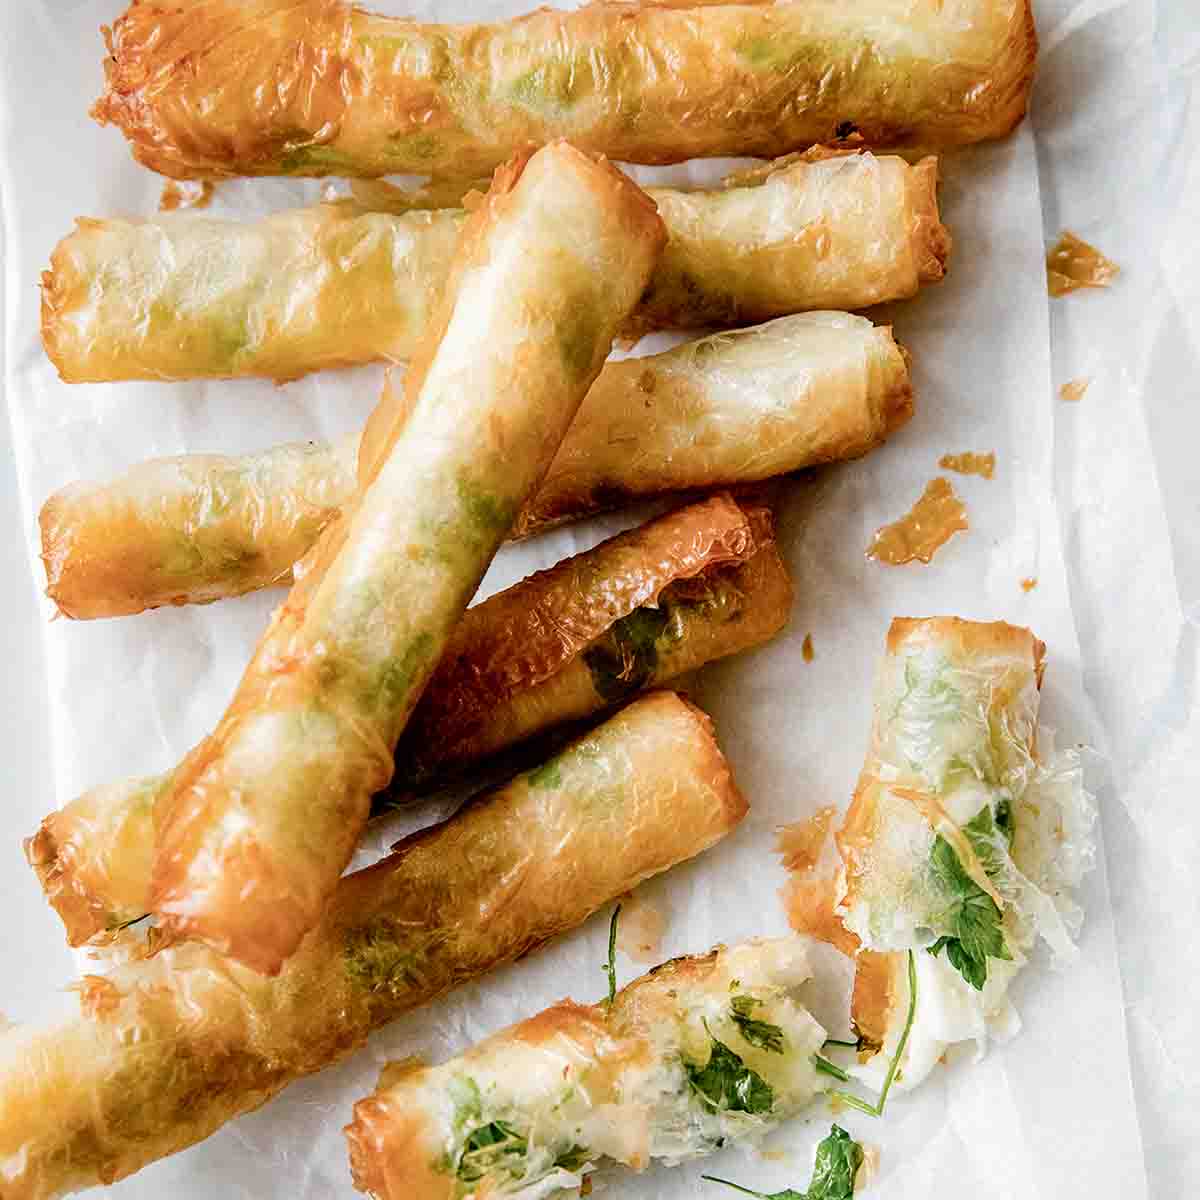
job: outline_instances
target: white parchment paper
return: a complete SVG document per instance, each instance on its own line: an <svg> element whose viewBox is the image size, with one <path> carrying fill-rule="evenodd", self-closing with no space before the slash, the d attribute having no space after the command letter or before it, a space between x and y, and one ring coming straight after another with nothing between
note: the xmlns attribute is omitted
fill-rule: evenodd
<svg viewBox="0 0 1200 1200"><path fill-rule="evenodd" d="M1029 624L1050 648L1042 717L1064 740L1092 743L1105 846L1083 896L1087 914L1078 965L1063 973L1036 961L1014 993L1025 1028L978 1064L957 1055L915 1095L894 1100L882 1123L850 1112L838 1120L883 1152L873 1193L897 1200L944 1194L1011 1200L1184 1195L1196 1172L1200 1100L1194 998L1179 981L1180 963L1197 962L1195 677L1200 660L1200 490L1188 451L1200 355L1195 233L1200 211L1200 115L1189 105L1200 49L1194 3L1044 0L1037 8L1046 49L1035 118L1009 140L944 159L943 214L956 239L948 280L883 314L913 353L917 411L912 424L869 458L788 483L780 511L780 538L798 586L790 629L771 646L701 672L691 692L710 712L753 808L743 827L713 851L644 889L668 915L663 957L786 927L775 892L784 878L771 851L774 827L849 798L866 745L872 675L891 616L944 613ZM4 221L5 388L25 514L31 570L38 572L35 513L50 491L76 478L104 478L151 454L242 450L358 428L378 395L379 369L317 375L280 388L268 383L64 385L37 340L38 274L76 216L153 212L163 181L133 164L118 133L97 128L85 113L100 87L98 24L124 7L116 0L23 0L0 9L0 206ZM48 622L45 631L53 752L35 794L5 796L0 838L14 845L49 808L102 781L167 768L218 719L277 596L92 623ZM414 1052L436 1060L566 994L592 1000L603 991L605 917L385 1031L348 1064L309 1080L200 1145L117 1186L120 1197L317 1198L352 1195L340 1129L386 1059ZM944 452L995 451L996 478L952 477L972 522L928 567L884 568L863 558L872 531L913 503ZM734 1151L698 1166L600 1180L612 1195L673 1200L719 1192L697 1180L702 1168L769 1190L806 1186L813 1144L829 1127L820 1106L773 1138L770 1158ZM23 965L12 995L30 996L29 977L45 981L46 1000L11 1014L28 1019L68 1000L49 991L71 972L56 919L27 888L5 962ZM1095 240L1127 269L1112 294L1048 302L1042 264L1045 242L1064 224ZM493 591L629 522L627 513L502 551L484 586ZM222 186L211 212L244 216L317 198L318 182L258 181ZM515 14L519 3L456 1L417 6L415 15L440 19ZM1069 408L1056 398L1058 384L1082 373L1096 378L1083 402ZM817 656L805 664L800 643L810 632ZM1148 1194L1142 1141L1153 1149ZM643 969L620 959L623 981ZM813 957L836 976L835 955Z"/></svg>

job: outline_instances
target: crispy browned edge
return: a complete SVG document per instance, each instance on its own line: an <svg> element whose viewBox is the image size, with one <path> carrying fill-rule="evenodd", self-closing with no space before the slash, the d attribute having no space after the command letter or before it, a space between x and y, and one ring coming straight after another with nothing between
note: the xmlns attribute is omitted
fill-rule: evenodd
<svg viewBox="0 0 1200 1200"><path fill-rule="evenodd" d="M926 156L910 168L905 179L912 212L911 234L914 254L917 258L919 280L923 283L938 282L945 276L952 242L949 230L941 221L937 193L939 174L939 164L936 156Z"/></svg>
<svg viewBox="0 0 1200 1200"><path fill-rule="evenodd" d="M747 561L756 551L764 529L771 538L770 524L753 526L750 512L724 491L701 500L678 508L606 540L593 549L569 557L512 585L469 610L458 626L424 694L420 713L412 723L419 737L432 736L439 727L442 736L451 737L479 724L490 709L510 697L517 689L543 682L581 652L584 647L639 604L622 604L618 617L597 621L595 611L576 614L593 618L579 627L561 629L535 658L530 641L507 637L496 646L496 629L512 629L522 613L540 616L534 627L553 629L558 623L550 603L573 575L579 559L636 545L649 557L641 576L653 581L654 595L641 603L654 603L661 591L673 583L727 563ZM693 535L712 535L705 552L694 551L689 559L664 558L663 532L676 539L685 528ZM427 721L433 725L422 733L419 727Z"/></svg>
<svg viewBox="0 0 1200 1200"><path fill-rule="evenodd" d="M40 323L41 339L47 355L57 370L61 380L68 383L85 382L71 368L71 361L66 355L60 341L61 313L66 301L67 290L64 247L70 235L56 243L50 257L49 268L40 274Z"/></svg>
<svg viewBox="0 0 1200 1200"><path fill-rule="evenodd" d="M1045 646L1028 628L1001 621L989 622L978 622L949 616L919 618L894 618L886 638L886 654L895 654L908 638L924 630L933 629L976 652L987 649L1017 654L1026 649L1031 653L1038 685L1041 686L1044 668Z"/></svg>
<svg viewBox="0 0 1200 1200"><path fill-rule="evenodd" d="M731 765L721 750L717 741L714 722L709 715L681 693L675 693L682 702L697 725L703 744L703 749L699 744L695 747L698 759L702 759L704 766L703 775L709 779L721 797L721 804L730 828L738 824L749 810L749 804L736 781Z"/></svg>
<svg viewBox="0 0 1200 1200"><path fill-rule="evenodd" d="M903 379L885 395L883 402L883 432L880 442L906 424L914 414L914 392L911 379L912 355L905 345L895 339L891 326L877 327L883 329L892 337L893 344L903 360L905 369Z"/></svg>
<svg viewBox="0 0 1200 1200"><path fill-rule="evenodd" d="M65 616L74 619L87 619L87 610L75 603L68 580L69 548L63 545L64 539L61 532L62 491L52 493L39 510L38 521L41 549L40 557L44 565L47 586L44 593L55 603L57 610ZM43 318L45 313L45 296L43 292Z"/></svg>
<svg viewBox="0 0 1200 1200"><path fill-rule="evenodd" d="M22 842L25 856L38 878L48 903L59 915L66 929L68 946L77 947L106 928L106 907L80 885L74 873L66 868L69 853L58 841L56 830L58 810L44 818L36 833Z"/></svg>
<svg viewBox="0 0 1200 1200"><path fill-rule="evenodd" d="M988 136L1002 137L1012 132L1026 115L1036 70L1039 43L1031 0L1024 0L1022 10L1015 21L1007 60L1011 62L1012 72L1000 94L999 115Z"/></svg>

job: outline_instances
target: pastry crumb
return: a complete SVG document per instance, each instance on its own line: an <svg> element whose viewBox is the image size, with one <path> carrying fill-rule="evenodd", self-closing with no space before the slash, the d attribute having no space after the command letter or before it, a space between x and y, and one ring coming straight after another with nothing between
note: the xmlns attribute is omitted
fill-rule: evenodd
<svg viewBox="0 0 1200 1200"><path fill-rule="evenodd" d="M1091 381L1090 377L1079 377L1061 385L1059 392L1060 397L1063 401L1076 402L1080 400L1088 389Z"/></svg>
<svg viewBox="0 0 1200 1200"><path fill-rule="evenodd" d="M980 453L964 452L957 454L944 454L939 461L940 468L966 475L977 475L990 480L994 477L995 459L995 452Z"/></svg>
<svg viewBox="0 0 1200 1200"><path fill-rule="evenodd" d="M174 211L180 209L202 209L208 207L212 200L216 186L212 181L178 180L169 180L164 184L159 201L159 211Z"/></svg>
<svg viewBox="0 0 1200 1200"><path fill-rule="evenodd" d="M928 483L922 495L910 511L902 518L877 530L867 552L867 556L887 565L899 565L916 560L929 564L937 550L957 532L967 530L969 526L965 508L948 480L938 476Z"/></svg>
<svg viewBox="0 0 1200 1200"><path fill-rule="evenodd" d="M1110 286L1121 269L1097 249L1069 231L1063 231L1057 243L1047 252L1046 261L1048 292L1053 297L1061 297L1081 288L1104 288Z"/></svg>
<svg viewBox="0 0 1200 1200"><path fill-rule="evenodd" d="M809 872L816 865L825 842L836 808L833 804L820 809L812 816L804 820L779 827L776 831L776 851L781 857L784 867L790 872Z"/></svg>

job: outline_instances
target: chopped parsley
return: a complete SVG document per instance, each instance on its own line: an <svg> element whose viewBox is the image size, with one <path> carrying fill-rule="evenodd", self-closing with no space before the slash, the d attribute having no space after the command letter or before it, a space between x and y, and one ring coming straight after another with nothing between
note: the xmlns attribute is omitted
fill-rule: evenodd
<svg viewBox="0 0 1200 1200"><path fill-rule="evenodd" d="M818 1146L812 1179L806 1192L788 1189L774 1193L764 1193L745 1188L730 1181L707 1175L701 1177L706 1180L722 1184L744 1194L764 1200L853 1200L855 1179L864 1159L862 1147L844 1130L835 1123L830 1133Z"/></svg>
<svg viewBox="0 0 1200 1200"><path fill-rule="evenodd" d="M995 901L967 874L951 844L939 834L935 840L930 862L931 871L938 888L947 899L948 906L939 925L949 925L952 932L938 938L928 949L931 954L937 955L944 949L950 962L973 988L981 991L987 980L987 959L1012 960L1002 930L1002 914ZM972 843L978 838L990 861L994 861L994 846L983 840L978 829ZM985 809L989 829L993 826L990 809Z"/></svg>
<svg viewBox="0 0 1200 1200"><path fill-rule="evenodd" d="M587 1147L575 1144L555 1157L554 1167L577 1174L595 1157Z"/></svg>
<svg viewBox="0 0 1200 1200"><path fill-rule="evenodd" d="M658 665L657 642L667 630L670 618L663 608L641 606L617 621L583 652L583 659L591 674L595 691L604 700L611 703L623 699L643 688L651 680Z"/></svg>
<svg viewBox="0 0 1200 1200"><path fill-rule="evenodd" d="M830 1075L842 1082L850 1082L850 1076L841 1068L829 1060L820 1055L813 1055L814 1066L819 1073Z"/></svg>
<svg viewBox="0 0 1200 1200"><path fill-rule="evenodd" d="M986 874L993 879L1000 875L1004 868L1004 854L1011 839L1011 834L1005 831L1004 824L1011 830L1011 811L1006 800L1002 800L998 806L995 819L989 805L985 805L968 824L963 827L963 831Z"/></svg>
<svg viewBox="0 0 1200 1200"><path fill-rule="evenodd" d="M528 1147L527 1139L505 1120L495 1120L472 1130L465 1140L458 1161L455 1174L464 1182L473 1183L497 1173L504 1173L516 1179L524 1173L524 1162Z"/></svg>
<svg viewBox="0 0 1200 1200"><path fill-rule="evenodd" d="M774 1105L774 1092L770 1085L756 1072L746 1065L740 1056L712 1035L710 1030L712 1047L709 1060L702 1066L684 1063L689 1084L705 1103L718 1112L727 1111L761 1114L768 1113Z"/></svg>
<svg viewBox="0 0 1200 1200"><path fill-rule="evenodd" d="M752 996L744 994L734 996L731 1002L731 1017L743 1039L752 1046L775 1053L783 1053L784 1045L784 1036L781 1027L755 1018L752 1011L763 1002Z"/></svg>

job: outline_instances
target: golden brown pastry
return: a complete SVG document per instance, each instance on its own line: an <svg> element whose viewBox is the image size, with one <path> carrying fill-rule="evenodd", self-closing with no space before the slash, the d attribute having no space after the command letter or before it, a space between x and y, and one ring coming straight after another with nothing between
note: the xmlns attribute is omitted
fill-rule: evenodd
<svg viewBox="0 0 1200 1200"><path fill-rule="evenodd" d="M492 968L519 958L650 876L701 852L735 827L747 810L703 714L670 692L640 699L549 762L467 807L448 821L408 838L380 863L342 879L319 923L276 977L265 977L194 942L82 981L83 1016L47 1027L17 1027L0 1034L0 1172L5 1200L41 1200L120 1178L208 1136L226 1122L261 1105L294 1079L335 1063L363 1044L370 1031Z"/></svg>
<svg viewBox="0 0 1200 1200"><path fill-rule="evenodd" d="M385 1069L376 1093L358 1103L347 1133L355 1184L379 1200L455 1200L464 1196L524 1198L575 1194L596 1167L620 1163L640 1171L655 1161L671 1165L710 1153L731 1142L749 1143L763 1137L825 1090L831 1080L813 1066L826 1033L794 996L810 974L799 938L752 941L702 956L675 959L626 985L608 1005L563 1001L434 1068L397 1064Z"/></svg>
<svg viewBox="0 0 1200 1200"><path fill-rule="evenodd" d="M140 162L170 176L287 175L484 175L514 152L565 136L580 148L629 162L660 163L709 156L773 156L858 132L869 145L954 146L1005 135L1023 118L1038 45L1028 0L797 0L768 4L594 3L573 11L542 10L496 24L429 24L378 15L335 0L136 0L106 31L106 90L91 112L98 121L119 126Z"/></svg>
<svg viewBox="0 0 1200 1200"><path fill-rule="evenodd" d="M856 457L877 446L912 414L911 389L906 354L886 328L849 314L822 312L782 318L758 327L711 336L657 355L607 364L585 398L542 483L518 513L512 536L525 536L545 526L660 492L749 483L820 463ZM63 614L77 618L119 616L167 604L203 602L290 580L292 569L354 490L357 437L330 444L301 443L241 456L189 455L147 461L108 483L74 483L51 496L39 515L48 593Z"/></svg>
<svg viewBox="0 0 1200 1200"><path fill-rule="evenodd" d="M515 515L543 475L661 250L664 233L651 201L621 173L560 141L501 171L460 242L450 285L401 398L386 392L368 423L358 455L358 492L338 520L322 532L299 579L273 617L220 724L176 768L158 807L150 899L166 943L195 937L263 972L274 973L320 916L369 816L371 797L392 778L395 742Z"/></svg>
<svg viewBox="0 0 1200 1200"><path fill-rule="evenodd" d="M718 496L653 521L535 575L467 611L416 708L396 752L396 774L390 791L376 801L389 805L488 754L541 731L589 715L640 690L661 685L687 671L771 638L787 620L792 600L791 582L775 545L768 511L742 508ZM171 782L168 774L95 788L48 816L25 849L74 946L138 918L149 910L156 802Z"/></svg>
<svg viewBox="0 0 1200 1200"><path fill-rule="evenodd" d="M67 382L264 376L284 381L318 369L409 358L419 344L442 290L466 214L461 210L374 212L344 201L277 213L255 222L228 221L192 213L167 213L144 219L83 220L56 248L42 282L42 338L48 354ZM900 157L852 154L784 162L745 185L711 191L650 190L667 225L670 244L625 332L638 335L651 328L745 324L810 309L852 309L914 295L921 284L942 279L951 242L937 215L935 159L911 166Z"/></svg>

